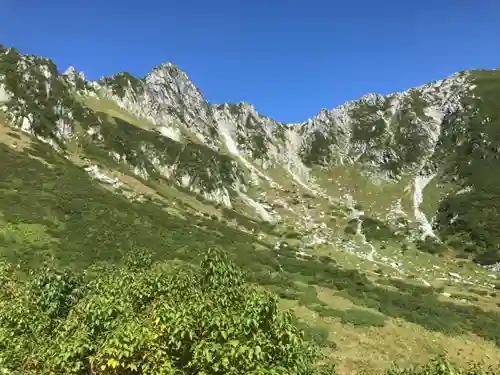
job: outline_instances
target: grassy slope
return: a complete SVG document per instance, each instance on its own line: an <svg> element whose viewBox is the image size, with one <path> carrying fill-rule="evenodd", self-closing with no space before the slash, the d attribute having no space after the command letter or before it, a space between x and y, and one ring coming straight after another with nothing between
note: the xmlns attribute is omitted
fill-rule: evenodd
<svg viewBox="0 0 500 375"><path fill-rule="evenodd" d="M84 171L42 145L2 127L0 149L2 163L0 204L2 235L2 255L13 261L32 266L46 260L80 269L95 261L119 261L124 253L142 248L152 249L159 258L180 258L189 261L196 259L210 245L222 246L235 254L239 263L251 271L252 278L282 295L284 307L292 307L298 317L308 324L307 332L319 342L323 342L343 371L385 367L390 359L396 359L401 363L420 362L445 348L459 361L490 357L494 364L500 332L500 314L490 309L499 297L478 297L482 302L481 308L466 304L458 305L439 296L439 290L425 289L374 274L368 277L353 267L361 262L345 254L337 257L338 267L330 257L319 260L298 260L291 251L282 251L279 259L273 254L270 244L240 230L252 226L252 221L226 209L223 216L238 219L241 228L236 230L210 217L191 215L196 209L209 206L192 195L178 191L172 187L156 190L159 196L165 195L167 199L158 198L144 203L133 203L90 179ZM135 179L132 188L137 189L142 183ZM278 274L278 259L283 271ZM212 212L223 213L212 206ZM343 267L351 262L351 269ZM172 198L179 200L174 206ZM332 350L335 343L339 349Z"/></svg>
<svg viewBox="0 0 500 375"><path fill-rule="evenodd" d="M458 249L470 254L483 263L494 263L500 261L499 203L500 189L498 149L500 142L500 110L498 98L500 97L500 71L473 71L476 86L474 96L466 99L466 104L473 106L462 120L450 115L444 120L444 130L446 137L441 138L436 158L437 162L446 167L443 178L448 183L452 181L458 185L456 190L473 187L473 189L462 194L452 194L441 202L437 219L437 225L441 234L447 237L451 244Z"/></svg>
<svg viewBox="0 0 500 375"><path fill-rule="evenodd" d="M378 267L331 247L323 248L317 253L324 255L307 260L297 259L294 246L276 256L271 247L280 236L269 228L235 211L214 207L196 196L173 186L164 180L142 181L111 161L107 151L125 152L138 148L139 142L144 139L168 151L165 159L185 155L186 168L199 162L190 158L194 153L189 149L182 155L178 144L164 140L148 130L150 124L125 113L111 103L90 101L86 105L98 112L108 115L110 120L104 124L105 142L98 147L90 144L77 150L100 162L127 183L129 189L151 197L144 203L133 202L88 177L87 173L75 165L79 155L69 160L55 154L48 146L37 143L0 125L0 250L2 256L28 267L47 261L80 269L95 261L118 262L125 253L144 248L150 249L161 259L180 258L187 261L197 260L208 246L221 246L233 253L238 263L250 271L251 279L280 294L284 307L292 307L299 318L306 322L308 335L323 344L341 364L341 371L384 368L391 358L403 364L422 361L446 348L452 357L462 362L480 358L498 365L500 328L500 316L495 306L500 300L489 291L466 290L446 285L425 288L373 272ZM390 205L393 197L402 194L403 186L394 186L394 190L371 186L354 171L332 171L339 183L355 193L355 199L374 212L382 212ZM412 272L419 273L422 266L428 268L437 259L412 253L405 255L408 265L413 264ZM306 198L299 187L297 195L312 202L315 211L332 209L323 200ZM461 303L440 296L443 287L455 297L471 299L475 304ZM261 240L248 233L252 230L269 231ZM288 224L293 224L305 211L286 217ZM193 144L191 149L203 153L209 151ZM377 206L370 207L374 196L381 197L385 199L377 199ZM346 224L340 219L340 229ZM92 124L81 124L84 129Z"/></svg>

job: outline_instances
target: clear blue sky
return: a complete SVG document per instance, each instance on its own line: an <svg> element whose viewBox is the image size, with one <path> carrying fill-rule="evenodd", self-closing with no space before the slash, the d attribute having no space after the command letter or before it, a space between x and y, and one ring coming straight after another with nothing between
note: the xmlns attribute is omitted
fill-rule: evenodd
<svg viewBox="0 0 500 375"><path fill-rule="evenodd" d="M251 1L225 0L90 0L80 1L0 0L0 44L16 47L22 51L52 58L61 70L72 64L92 79L122 71L141 77L161 62L171 61L185 70L211 103L247 101L255 105L259 112L283 121L298 122L314 115L322 108L330 108L369 92L390 93L442 78L456 71L471 68L500 68L500 0L353 0L347 1L325 0L255 0Z"/></svg>

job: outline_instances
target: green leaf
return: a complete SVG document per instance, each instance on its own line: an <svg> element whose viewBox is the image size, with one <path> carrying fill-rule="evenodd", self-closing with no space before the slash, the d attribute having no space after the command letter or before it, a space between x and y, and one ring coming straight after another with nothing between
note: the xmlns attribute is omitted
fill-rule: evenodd
<svg viewBox="0 0 500 375"><path fill-rule="evenodd" d="M205 357L208 363L209 361L209 363L212 362L213 358L212 353L208 350L206 350L205 353Z"/></svg>
<svg viewBox="0 0 500 375"><path fill-rule="evenodd" d="M114 359L109 359L107 362L107 366L112 367L110 368L115 368L119 366L120 365L119 362Z"/></svg>

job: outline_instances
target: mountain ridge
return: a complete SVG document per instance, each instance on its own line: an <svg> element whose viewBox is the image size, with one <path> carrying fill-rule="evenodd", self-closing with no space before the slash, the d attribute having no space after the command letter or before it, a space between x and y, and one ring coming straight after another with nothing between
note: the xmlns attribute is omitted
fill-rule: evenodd
<svg viewBox="0 0 500 375"><path fill-rule="evenodd" d="M440 186L455 181L454 191L462 192L468 187L458 180L456 167L447 166L454 163L456 146L460 144L457 123L476 121L477 86L477 75L485 71L466 71L399 93L387 95L371 94L329 110L323 110L303 123L285 124L259 114L251 104L244 102L236 104L210 104L184 71L170 63L160 64L141 79L124 72L94 81L86 81L84 75L71 68L60 75L51 60L28 55L18 54L16 50L1 48L2 61L10 75L1 76L3 99L2 108L12 126L37 136L57 149L75 137L80 144L84 138L86 147L97 147L95 143L118 163L129 163L134 175L146 178L153 174L172 179L179 185L231 208L236 200L242 200L254 208L262 220L279 220L280 214L272 213L261 204L247 194L254 186L265 184L283 191L283 187L272 174L281 171L300 189L330 201L349 206L351 190L346 197L338 191L331 195L332 186L323 180L318 183L318 173L332 168L359 174L358 178L376 185L408 180L393 205L404 199L408 200L405 216L397 210L389 214L405 220L415 234L411 238L426 241L430 237L442 244L450 229L450 212L422 212L423 192L436 177ZM103 136L103 123L118 121L105 106L118 106L113 111L123 111L142 122L144 130L153 131L163 137L154 138L135 128L121 135L121 141L117 144L115 131L109 127ZM487 254L494 254L490 260L500 260L498 251L485 244ZM371 214L386 222L389 217L377 209ZM442 209L445 195L441 195L435 203ZM210 169L199 168L207 160L212 160ZM478 239L471 239L468 244L478 244ZM175 156L167 154L173 149ZM361 235L359 226L355 233ZM37 100L29 102L37 94Z"/></svg>
<svg viewBox="0 0 500 375"><path fill-rule="evenodd" d="M290 126L303 124L316 117L323 112L330 112L335 109L344 107L354 102L364 101L368 101L373 98L389 97L401 95L410 90L414 90L432 84L445 80L457 75L461 75L476 71L495 71L499 69L465 69L450 74L443 78L430 81L414 86L409 86L406 90L398 91L394 91L384 94L374 91L363 94L354 99L346 100L334 106L322 108L312 115L301 121L286 121L278 120L271 116L261 115L279 123L286 124ZM136 77L126 71L119 72L108 76L101 76L97 79L88 82L96 82L122 75L130 77L136 80L140 80L144 79L149 75L156 70L160 70L163 68L170 68L182 72L189 81L193 82L189 74L178 65L168 60L155 66L142 77ZM261 113L257 109L255 105L248 101L242 100L234 102L211 102L207 100L208 103L213 106L221 106L226 104L231 105L238 105L245 104L253 108L257 113ZM78 71L74 65L69 65L66 70L59 72L65 74L69 71L74 71L84 79L85 75L83 71ZM200 88L196 88L203 94Z"/></svg>

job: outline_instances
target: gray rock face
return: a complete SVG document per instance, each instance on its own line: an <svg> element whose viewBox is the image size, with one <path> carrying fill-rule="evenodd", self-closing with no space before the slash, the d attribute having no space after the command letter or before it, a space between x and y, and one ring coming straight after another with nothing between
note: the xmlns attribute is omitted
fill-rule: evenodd
<svg viewBox="0 0 500 375"><path fill-rule="evenodd" d="M211 107L204 98L201 92L191 81L185 73L173 65L167 63L157 67L143 79L139 80L122 74L108 78L104 78L98 82L92 84L100 94L114 101L122 108L157 125L161 133L177 141L181 140L188 132L210 147L216 149L219 144L215 121Z"/></svg>

